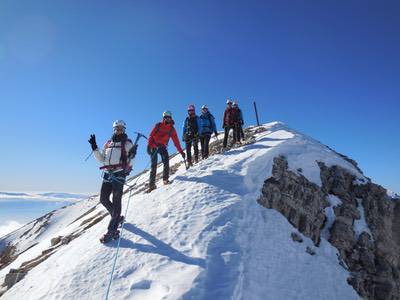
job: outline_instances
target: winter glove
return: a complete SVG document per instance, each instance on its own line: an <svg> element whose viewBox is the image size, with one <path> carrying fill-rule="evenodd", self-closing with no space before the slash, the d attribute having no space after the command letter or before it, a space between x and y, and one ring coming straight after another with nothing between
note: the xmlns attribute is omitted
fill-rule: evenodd
<svg viewBox="0 0 400 300"><path fill-rule="evenodd" d="M147 147L147 152L149 155L153 155L153 151L154 151L149 144Z"/></svg>
<svg viewBox="0 0 400 300"><path fill-rule="evenodd" d="M218 136L218 132L216 130L215 135L216 139Z"/></svg>
<svg viewBox="0 0 400 300"><path fill-rule="evenodd" d="M128 156L128 157L132 158L136 158L135 157L137 153L137 150L138 146L136 143L130 150Z"/></svg>
<svg viewBox="0 0 400 300"><path fill-rule="evenodd" d="M242 124L240 125L244 125L244 121L242 119L240 123Z"/></svg>
<svg viewBox="0 0 400 300"><path fill-rule="evenodd" d="M181 152L181 155L184 160L185 160L186 157L184 152Z"/></svg>
<svg viewBox="0 0 400 300"><path fill-rule="evenodd" d="M98 148L96 143L96 139L94 134L92 134L91 133L90 138L88 141L90 144L93 151L97 149Z"/></svg>

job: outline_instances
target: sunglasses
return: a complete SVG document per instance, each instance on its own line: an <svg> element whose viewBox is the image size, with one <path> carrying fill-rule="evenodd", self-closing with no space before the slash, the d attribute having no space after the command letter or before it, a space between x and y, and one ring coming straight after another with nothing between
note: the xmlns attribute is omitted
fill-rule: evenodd
<svg viewBox="0 0 400 300"><path fill-rule="evenodd" d="M187 111L189 112L194 112L196 110L191 110L193 109L189 110Z"/></svg>
<svg viewBox="0 0 400 300"><path fill-rule="evenodd" d="M173 119L169 116L165 116L164 119Z"/></svg>

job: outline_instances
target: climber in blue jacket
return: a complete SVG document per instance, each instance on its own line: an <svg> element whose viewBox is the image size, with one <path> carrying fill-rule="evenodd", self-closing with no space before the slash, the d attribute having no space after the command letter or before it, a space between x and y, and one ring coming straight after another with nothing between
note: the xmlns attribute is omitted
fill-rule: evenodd
<svg viewBox="0 0 400 300"><path fill-rule="evenodd" d="M212 133L214 133L217 138L218 134L216 127L215 120L214 116L210 113L207 106L203 105L201 109L202 112L200 116L200 127L199 131L201 147L202 158L205 159L209 156L209 143Z"/></svg>

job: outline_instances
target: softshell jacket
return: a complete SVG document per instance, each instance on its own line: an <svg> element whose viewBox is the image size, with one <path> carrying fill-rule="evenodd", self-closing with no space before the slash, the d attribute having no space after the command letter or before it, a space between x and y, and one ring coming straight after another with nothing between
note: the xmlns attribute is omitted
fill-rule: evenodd
<svg viewBox="0 0 400 300"><path fill-rule="evenodd" d="M150 136L148 140L148 145L150 149L154 149L160 146L168 147L167 146L170 138L172 138L174 144L179 153L183 153L176 131L174 127L174 123L171 119L171 123L167 123L163 120L162 122L156 124L152 131L151 130Z"/></svg>
<svg viewBox="0 0 400 300"><path fill-rule="evenodd" d="M105 144L102 150L98 149L94 150L94 155L96 159L104 165L101 169L112 169L113 171L117 171L122 170L128 166L129 166L129 157L127 157L126 165L125 166L122 160L122 146L121 148L122 142L118 141L108 140ZM125 142L125 154L128 156L130 152L134 145L131 140L127 138Z"/></svg>
<svg viewBox="0 0 400 300"><path fill-rule="evenodd" d="M237 124L241 124L241 123L243 119L241 110L237 107L233 107L232 110L233 111L232 115L232 119L233 125Z"/></svg>
<svg viewBox="0 0 400 300"><path fill-rule="evenodd" d="M192 137L196 134L200 134L201 121L199 117L196 115L192 117L188 116L185 120L183 126L183 141L185 141L188 137Z"/></svg>
<svg viewBox="0 0 400 300"><path fill-rule="evenodd" d="M227 107L224 113L223 122L223 127L229 126L233 126L235 122L236 117L235 115L237 112L234 108L230 107L232 108Z"/></svg>
<svg viewBox="0 0 400 300"><path fill-rule="evenodd" d="M199 133L200 135L207 134L212 134L213 132L216 133L217 131L214 116L209 112L205 112L207 113L202 113L200 117L200 126Z"/></svg>

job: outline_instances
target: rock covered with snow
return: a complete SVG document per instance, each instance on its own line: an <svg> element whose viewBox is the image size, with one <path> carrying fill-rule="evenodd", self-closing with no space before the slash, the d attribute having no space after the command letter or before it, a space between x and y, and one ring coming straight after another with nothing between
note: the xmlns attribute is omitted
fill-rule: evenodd
<svg viewBox="0 0 400 300"><path fill-rule="evenodd" d="M328 239L339 251L342 265L352 273L348 281L364 299L400 299L400 205L388 197L385 189L361 177L357 177L354 173L339 165L328 166L322 161L317 162L320 168L321 188L310 182L301 174L288 170L288 164L285 157L276 157L271 177L264 182L261 196L258 201L261 205L278 210L301 232L312 239L317 245L322 236L322 231L329 231ZM327 200L333 196L340 200L332 209L334 213L334 220L329 221L329 215L321 212L327 207ZM354 167L362 174L356 163L351 161Z"/></svg>

